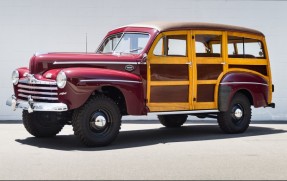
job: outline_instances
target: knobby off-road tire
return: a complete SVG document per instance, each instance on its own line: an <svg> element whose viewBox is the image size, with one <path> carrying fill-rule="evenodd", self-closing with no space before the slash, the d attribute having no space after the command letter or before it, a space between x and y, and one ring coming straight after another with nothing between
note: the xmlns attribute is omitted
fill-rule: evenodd
<svg viewBox="0 0 287 181"><path fill-rule="evenodd" d="M64 126L57 118L57 117L56 113L52 112L36 112L28 113L28 111L27 110L23 110L22 114L23 122L24 126L28 132L32 135L36 137L52 137L59 133L62 129Z"/></svg>
<svg viewBox="0 0 287 181"><path fill-rule="evenodd" d="M218 123L220 127L223 132L233 134L238 133L242 133L246 131L251 121L251 107L249 99L243 94L241 93L237 93L233 98L230 105L228 110L225 112L220 112L218 116Z"/></svg>
<svg viewBox="0 0 287 181"><path fill-rule="evenodd" d="M165 127L172 128L180 127L185 123L187 119L187 115L159 115L158 118L161 124L165 126Z"/></svg>
<svg viewBox="0 0 287 181"><path fill-rule="evenodd" d="M110 98L103 95L96 95L98 96L91 97L82 107L78 109L74 112L72 121L73 129L75 133L81 140L85 145L90 146L105 146L109 144L114 141L118 134L121 127L121 114L118 105Z"/></svg>

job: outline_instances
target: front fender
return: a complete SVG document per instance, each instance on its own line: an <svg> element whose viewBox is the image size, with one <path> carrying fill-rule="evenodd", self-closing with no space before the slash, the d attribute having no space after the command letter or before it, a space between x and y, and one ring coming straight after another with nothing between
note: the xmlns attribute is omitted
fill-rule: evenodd
<svg viewBox="0 0 287 181"><path fill-rule="evenodd" d="M268 82L262 77L256 74L249 72L230 72L223 76L219 85L218 100L218 106L220 111L227 111L231 101L233 97L236 93L240 91L245 92L250 100L254 107L260 107L267 106L268 104Z"/></svg>
<svg viewBox="0 0 287 181"><path fill-rule="evenodd" d="M105 86L109 86L117 88L122 93L124 97L126 102L127 110L128 114L134 115L138 115L143 114L145 106L144 101L143 85L142 81L140 77L134 74L126 72L114 70L105 69L97 68L67 68L61 70L66 73L67 79L67 85L59 93L59 100L67 104L70 109L75 109L83 105L88 99L95 91L100 89ZM59 72L54 70L50 71ZM46 72L46 74L50 72Z"/></svg>

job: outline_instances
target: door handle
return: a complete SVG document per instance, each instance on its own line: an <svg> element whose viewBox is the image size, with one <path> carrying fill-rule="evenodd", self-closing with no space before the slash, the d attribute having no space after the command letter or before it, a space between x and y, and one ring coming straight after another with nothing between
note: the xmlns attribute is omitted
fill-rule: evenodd
<svg viewBox="0 0 287 181"><path fill-rule="evenodd" d="M192 66L192 62L187 62L185 63L191 67Z"/></svg>

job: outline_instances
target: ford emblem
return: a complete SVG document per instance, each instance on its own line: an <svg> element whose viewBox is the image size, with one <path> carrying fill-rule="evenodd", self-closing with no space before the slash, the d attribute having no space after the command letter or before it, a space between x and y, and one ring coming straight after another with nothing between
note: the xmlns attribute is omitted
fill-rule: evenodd
<svg viewBox="0 0 287 181"><path fill-rule="evenodd" d="M134 70L134 66L132 65L126 65L125 68L126 71L132 72Z"/></svg>

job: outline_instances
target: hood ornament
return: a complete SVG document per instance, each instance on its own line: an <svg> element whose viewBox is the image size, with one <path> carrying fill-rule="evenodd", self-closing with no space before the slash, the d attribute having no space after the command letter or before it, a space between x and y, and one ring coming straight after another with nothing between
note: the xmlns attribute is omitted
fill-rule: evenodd
<svg viewBox="0 0 287 181"><path fill-rule="evenodd" d="M28 80L28 83L36 83L37 80L35 78L33 74L28 74L27 72L26 76Z"/></svg>

